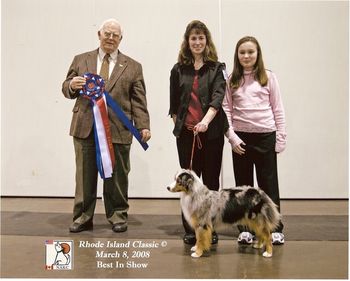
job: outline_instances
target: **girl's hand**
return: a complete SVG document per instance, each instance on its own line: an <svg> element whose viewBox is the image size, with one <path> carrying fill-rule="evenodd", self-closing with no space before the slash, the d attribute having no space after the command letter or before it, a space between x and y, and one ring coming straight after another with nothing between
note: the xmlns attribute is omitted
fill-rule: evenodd
<svg viewBox="0 0 350 281"><path fill-rule="evenodd" d="M244 155L246 150L240 145L245 145L243 146L247 145L243 142L233 148L233 151L238 154L240 155Z"/></svg>

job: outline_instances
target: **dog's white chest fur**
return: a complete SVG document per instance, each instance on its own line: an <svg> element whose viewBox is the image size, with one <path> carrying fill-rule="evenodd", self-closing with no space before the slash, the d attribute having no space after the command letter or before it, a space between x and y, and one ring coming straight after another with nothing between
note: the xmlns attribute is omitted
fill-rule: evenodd
<svg viewBox="0 0 350 281"><path fill-rule="evenodd" d="M182 211L185 218L189 223L190 221L191 215L193 214L192 203L191 205L192 200L191 196L187 195L183 193L182 195L181 193L180 202Z"/></svg>

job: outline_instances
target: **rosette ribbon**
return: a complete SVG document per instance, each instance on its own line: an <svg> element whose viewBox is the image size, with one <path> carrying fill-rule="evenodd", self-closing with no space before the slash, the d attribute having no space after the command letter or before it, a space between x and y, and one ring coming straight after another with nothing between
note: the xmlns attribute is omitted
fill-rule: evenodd
<svg viewBox="0 0 350 281"><path fill-rule="evenodd" d="M93 108L94 122L94 132L96 148L96 160L99 173L102 179L108 178L112 177L113 169L115 161L114 152L108 115L107 106L111 108L119 119L128 129L140 143L144 150L148 150L148 144L143 142L140 132L135 127L122 110L118 103L105 91L105 84L103 79L98 75L89 73L85 73L83 78L86 78L86 83L80 91L80 95L90 100Z"/></svg>

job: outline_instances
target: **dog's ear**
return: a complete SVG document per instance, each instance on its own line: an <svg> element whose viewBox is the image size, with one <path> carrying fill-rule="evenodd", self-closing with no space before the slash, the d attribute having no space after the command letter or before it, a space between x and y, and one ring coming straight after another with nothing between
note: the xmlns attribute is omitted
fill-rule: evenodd
<svg viewBox="0 0 350 281"><path fill-rule="evenodd" d="M189 190L192 188L194 180L194 178L190 173L186 172L182 172L177 178L178 183L185 187L188 191Z"/></svg>

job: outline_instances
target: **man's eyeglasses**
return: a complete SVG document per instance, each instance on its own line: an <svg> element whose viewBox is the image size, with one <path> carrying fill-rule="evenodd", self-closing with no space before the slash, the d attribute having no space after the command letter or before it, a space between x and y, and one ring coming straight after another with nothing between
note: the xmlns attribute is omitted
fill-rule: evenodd
<svg viewBox="0 0 350 281"><path fill-rule="evenodd" d="M121 35L120 37L120 34L113 33L104 31L103 33L104 37L109 38L113 37L112 38L112 39L115 38L120 39Z"/></svg>

